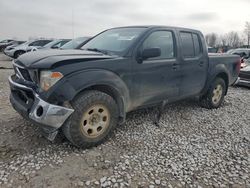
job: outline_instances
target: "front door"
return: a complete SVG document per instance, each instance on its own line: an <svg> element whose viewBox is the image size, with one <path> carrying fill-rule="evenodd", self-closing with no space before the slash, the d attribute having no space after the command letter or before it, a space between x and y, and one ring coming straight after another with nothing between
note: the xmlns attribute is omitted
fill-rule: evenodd
<svg viewBox="0 0 250 188"><path fill-rule="evenodd" d="M160 48L161 54L159 57L149 58L141 62L135 61L133 64L133 78L134 86L133 91L135 98L133 103L135 107L144 105L148 105L177 97L179 92L180 78L179 71L180 67L176 57L175 35L173 31L165 30L155 30L148 34L143 41L139 47L137 51L142 51L145 49L156 48Z"/></svg>

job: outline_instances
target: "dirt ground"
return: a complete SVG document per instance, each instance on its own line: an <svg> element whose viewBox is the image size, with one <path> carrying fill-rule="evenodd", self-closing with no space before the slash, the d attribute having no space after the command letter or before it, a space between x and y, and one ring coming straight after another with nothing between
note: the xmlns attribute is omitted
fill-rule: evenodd
<svg viewBox="0 0 250 188"><path fill-rule="evenodd" d="M107 142L95 148L85 150L76 148L70 145L68 141L52 143L41 136L39 129L21 117L12 108L9 101L8 77L13 73L11 60L0 53L0 187L34 187L38 188L49 187L155 187L250 187L250 90L246 88L235 87L229 89L229 93L222 108L215 110L209 110L201 108L196 101L186 101L169 105L162 117L160 127L156 127L152 122L152 116L156 113L154 108L129 113L126 123L118 128Z"/></svg>

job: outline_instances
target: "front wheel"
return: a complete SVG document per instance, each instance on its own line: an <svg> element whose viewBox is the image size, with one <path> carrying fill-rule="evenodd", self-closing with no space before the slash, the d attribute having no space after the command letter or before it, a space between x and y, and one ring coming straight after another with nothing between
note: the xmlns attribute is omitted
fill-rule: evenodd
<svg viewBox="0 0 250 188"><path fill-rule="evenodd" d="M74 145L78 147L82 147L87 148L98 145L106 140L116 126L118 122L118 108L116 103L114 99L110 96L100 91L91 90L85 92L72 101L72 105L75 111L67 121L63 127L63 132L67 139Z"/></svg>
<svg viewBox="0 0 250 188"><path fill-rule="evenodd" d="M203 107L210 109L215 108L219 108L224 100L224 98L226 91L226 86L225 81L221 78L216 78L211 84L206 94L200 98L200 102Z"/></svg>

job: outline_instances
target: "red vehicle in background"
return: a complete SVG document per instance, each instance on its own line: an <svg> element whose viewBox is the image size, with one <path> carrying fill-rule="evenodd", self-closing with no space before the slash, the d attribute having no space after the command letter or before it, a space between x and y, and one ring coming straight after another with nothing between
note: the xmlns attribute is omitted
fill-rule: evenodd
<svg viewBox="0 0 250 188"><path fill-rule="evenodd" d="M240 48L236 49L233 49L228 51L227 53L230 54L239 55L241 58L241 68L243 68L247 66L247 61L249 60L250 54L250 48Z"/></svg>

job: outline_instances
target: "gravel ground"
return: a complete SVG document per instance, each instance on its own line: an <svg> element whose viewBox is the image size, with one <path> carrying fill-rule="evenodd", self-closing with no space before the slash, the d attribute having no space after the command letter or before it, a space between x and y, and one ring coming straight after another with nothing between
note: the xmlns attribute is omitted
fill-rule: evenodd
<svg viewBox="0 0 250 188"><path fill-rule="evenodd" d="M6 68L10 69L8 68L12 68L12 66L11 62L12 58L9 58L9 57L2 54L1 53L0 51L0 69Z"/></svg>
<svg viewBox="0 0 250 188"><path fill-rule="evenodd" d="M223 105L220 109L212 110L201 108L195 100L184 101L173 104L167 106L161 119L159 128L155 126L152 119L156 112L156 108L152 108L129 113L125 124L117 128L112 137L105 143L95 148L84 150L73 147L66 141L51 143L41 136L39 130L30 123L22 119L11 107L8 100L9 91L7 78L13 71L9 69L0 69L0 187L33 187L37 188L48 187L167 187L250 187L250 90L246 88L231 87ZM0 61L0 67L6 65L8 61Z"/></svg>

